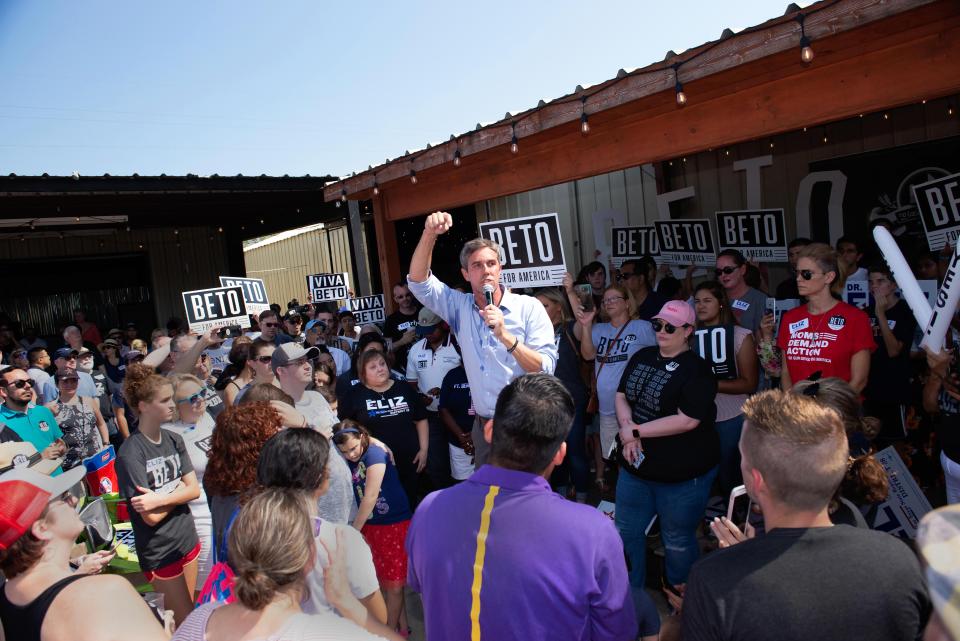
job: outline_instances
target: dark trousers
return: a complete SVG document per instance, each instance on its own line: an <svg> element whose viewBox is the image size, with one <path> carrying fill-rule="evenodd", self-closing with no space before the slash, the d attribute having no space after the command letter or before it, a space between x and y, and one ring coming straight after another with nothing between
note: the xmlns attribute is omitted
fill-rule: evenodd
<svg viewBox="0 0 960 641"><path fill-rule="evenodd" d="M450 487L453 483L451 472L447 435L448 431L441 421L438 413L428 411L429 439L428 459L426 471L434 490Z"/></svg>

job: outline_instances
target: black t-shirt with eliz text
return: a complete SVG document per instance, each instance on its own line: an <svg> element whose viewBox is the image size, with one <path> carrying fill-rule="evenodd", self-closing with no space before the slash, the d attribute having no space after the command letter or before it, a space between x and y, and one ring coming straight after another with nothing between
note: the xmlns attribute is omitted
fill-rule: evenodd
<svg viewBox="0 0 960 641"><path fill-rule="evenodd" d="M340 417L353 419L365 427L375 437L381 440L393 451L398 467L403 467L419 452L419 441L414 421L427 419L426 411L416 391L407 382L393 381L392 386L385 392L377 392L361 384L356 385L346 399L350 406L339 410Z"/></svg>
<svg viewBox="0 0 960 641"><path fill-rule="evenodd" d="M704 474L719 463L719 442L715 427L716 409L714 401L717 388L716 380L709 364L689 349L669 359L660 355L659 346L641 349L629 360L617 391L624 394L631 408L631 418L637 425L683 412L686 416L700 420L698 426L686 432L670 436L641 438L645 459L637 469L622 457L622 447L618 446L617 457L622 469L645 480L663 482L677 482L689 480Z"/></svg>

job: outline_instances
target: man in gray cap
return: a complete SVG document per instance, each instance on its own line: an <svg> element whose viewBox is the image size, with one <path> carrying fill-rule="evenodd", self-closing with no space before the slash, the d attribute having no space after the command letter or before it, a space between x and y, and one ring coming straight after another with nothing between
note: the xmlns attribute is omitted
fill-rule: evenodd
<svg viewBox="0 0 960 641"><path fill-rule="evenodd" d="M410 347L407 358L406 379L417 388L427 412L429 431L429 441L427 473L435 489L442 489L452 484L448 445L449 433L440 419L438 406L441 386L447 373L462 363L459 349L450 333L448 325L435 313L427 307L423 307L419 313L416 331L419 340Z"/></svg>
<svg viewBox="0 0 960 641"><path fill-rule="evenodd" d="M54 361L57 371L68 369L77 370L77 360L80 352L72 347L66 346L56 350L54 354ZM96 385L90 374L85 372L78 372L79 380L79 385L77 393L79 396L96 397L97 393ZM59 391L52 376L44 384L40 393L45 403L59 399Z"/></svg>

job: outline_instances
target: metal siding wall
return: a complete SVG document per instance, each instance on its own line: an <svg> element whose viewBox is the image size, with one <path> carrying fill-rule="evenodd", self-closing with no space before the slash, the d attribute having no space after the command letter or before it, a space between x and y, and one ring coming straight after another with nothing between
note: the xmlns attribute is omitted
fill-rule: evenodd
<svg viewBox="0 0 960 641"><path fill-rule="evenodd" d="M121 231L104 234L67 235L63 240L55 236L45 237L26 235L24 240L7 238L0 241L0 259L5 259L109 255L121 253L147 253L152 282L143 283L143 287L152 288L154 309L160 326L171 316L184 317L181 291L218 286L218 278L226 269L226 251L222 234L218 234L214 228L182 228L176 236L171 229ZM131 290L131 302L141 301L145 292ZM63 293L74 296L73 291Z"/></svg>
<svg viewBox="0 0 960 641"><path fill-rule="evenodd" d="M353 283L349 230L346 225L313 230L245 251L246 275L252 278L263 278L269 299L284 308L289 300L296 298L302 303L307 301L306 276L310 274L332 272L348 272Z"/></svg>

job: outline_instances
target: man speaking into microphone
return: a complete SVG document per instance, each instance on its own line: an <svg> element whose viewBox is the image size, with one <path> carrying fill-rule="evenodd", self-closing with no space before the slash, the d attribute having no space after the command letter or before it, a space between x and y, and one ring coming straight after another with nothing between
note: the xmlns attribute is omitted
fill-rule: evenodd
<svg viewBox="0 0 960 641"><path fill-rule="evenodd" d="M492 417L500 391L514 379L526 373L539 372L554 373L557 354L553 328L542 304L534 298L508 292L500 283L501 266L499 245L491 240L479 238L466 242L460 253L461 273L471 286L472 294L456 291L432 275L430 269L433 249L438 237L448 231L454 223L448 212L434 212L427 217L422 235L413 255L408 276L409 289L418 300L448 323L461 348L463 363L470 386L476 417L472 431L476 468L486 463L489 447L483 436L483 425Z"/></svg>

